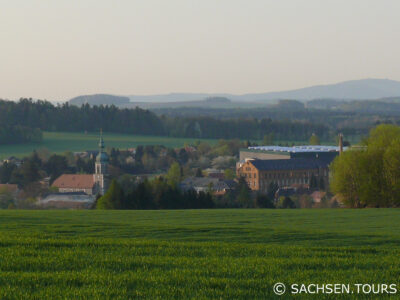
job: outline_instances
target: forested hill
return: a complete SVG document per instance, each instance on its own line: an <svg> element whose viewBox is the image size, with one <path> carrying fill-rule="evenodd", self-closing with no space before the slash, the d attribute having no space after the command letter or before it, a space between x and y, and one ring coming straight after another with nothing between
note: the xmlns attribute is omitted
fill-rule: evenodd
<svg viewBox="0 0 400 300"><path fill-rule="evenodd" d="M84 104L95 105L119 105L126 104L130 102L130 100L128 97L111 95L105 94L98 94L94 95L85 95L76 97L69 100L69 104L76 105L80 106Z"/></svg>
<svg viewBox="0 0 400 300"><path fill-rule="evenodd" d="M114 106L92 106L86 104L79 107L70 105L66 103L56 106L49 102L45 101L34 101L27 99L22 99L18 102L4 101L0 101L0 126L9 125L20 125L35 128L39 128L45 131L97 131L101 128L105 131L113 132L139 134L164 135L165 133L162 121L154 114L146 110L138 109L119 109Z"/></svg>
<svg viewBox="0 0 400 300"><path fill-rule="evenodd" d="M67 103L56 106L49 102L43 101L34 101L27 99L22 99L18 102L0 101L0 127L7 125L13 126L17 125L40 129L46 131L67 131L71 132L84 131L98 131L101 127L105 132L125 133L141 135L153 135L179 137L204 138L218 138L262 139L266 135L271 133L279 140L305 141L314 133L325 140L333 136L328 126L307 121L273 120L269 118L256 119L251 118L220 119L208 117L173 117L159 116L149 111L138 108L132 109L120 109L114 106L91 106L87 104L78 107Z"/></svg>

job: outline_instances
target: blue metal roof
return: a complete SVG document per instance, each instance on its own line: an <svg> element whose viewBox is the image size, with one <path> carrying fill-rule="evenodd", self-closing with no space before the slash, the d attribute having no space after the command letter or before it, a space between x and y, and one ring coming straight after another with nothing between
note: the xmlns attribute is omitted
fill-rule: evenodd
<svg viewBox="0 0 400 300"><path fill-rule="evenodd" d="M302 146L294 146L290 147L276 146L264 146L248 147L249 150L257 150L262 151L279 152L293 153L310 152L339 152L339 147L335 146L326 146L318 145L314 146L308 145L304 145ZM344 146L344 150L348 149Z"/></svg>

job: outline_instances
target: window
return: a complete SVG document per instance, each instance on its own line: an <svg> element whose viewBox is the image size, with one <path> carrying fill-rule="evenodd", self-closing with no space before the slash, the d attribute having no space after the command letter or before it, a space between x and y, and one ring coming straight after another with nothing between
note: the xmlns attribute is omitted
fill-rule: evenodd
<svg viewBox="0 0 400 300"><path fill-rule="evenodd" d="M256 173L254 173L254 178L256 178Z"/></svg>

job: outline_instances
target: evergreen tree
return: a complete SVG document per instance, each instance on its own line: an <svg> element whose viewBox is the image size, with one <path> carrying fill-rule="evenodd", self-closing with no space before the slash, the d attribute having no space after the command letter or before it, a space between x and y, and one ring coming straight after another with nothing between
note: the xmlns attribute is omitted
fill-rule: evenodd
<svg viewBox="0 0 400 300"><path fill-rule="evenodd" d="M251 207L251 196L250 189L247 184L244 178L240 178L239 181L237 188L238 192L237 199L236 199L238 203L239 203L241 207Z"/></svg>
<svg viewBox="0 0 400 300"><path fill-rule="evenodd" d="M52 182L62 174L66 171L68 170L68 164L67 160L65 156L53 154L49 159L45 165L45 169L50 176L50 181Z"/></svg>
<svg viewBox="0 0 400 300"><path fill-rule="evenodd" d="M324 190L325 188L325 182L323 178L324 177L320 177L318 187L320 190Z"/></svg>
<svg viewBox="0 0 400 300"><path fill-rule="evenodd" d="M201 168L197 168L196 172L195 177L203 177L202 171Z"/></svg>
<svg viewBox="0 0 400 300"><path fill-rule="evenodd" d="M266 195L258 194L256 198L256 203L258 207L263 208L275 208L272 200Z"/></svg>
<svg viewBox="0 0 400 300"><path fill-rule="evenodd" d="M318 184L317 179L313 173L311 176L309 185L310 189L314 189L318 187Z"/></svg>
<svg viewBox="0 0 400 300"><path fill-rule="evenodd" d="M0 166L0 183L9 183L11 179L11 176L14 170L17 168L15 164L4 162L2 166Z"/></svg>
<svg viewBox="0 0 400 300"><path fill-rule="evenodd" d="M275 198L275 195L279 188L278 184L277 184L273 182L271 182L268 187L267 192L267 197L272 200L276 199Z"/></svg>

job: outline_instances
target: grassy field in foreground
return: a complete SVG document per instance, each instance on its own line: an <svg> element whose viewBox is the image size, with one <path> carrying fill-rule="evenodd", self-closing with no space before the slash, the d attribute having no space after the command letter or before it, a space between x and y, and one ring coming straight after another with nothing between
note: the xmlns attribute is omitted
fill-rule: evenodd
<svg viewBox="0 0 400 300"><path fill-rule="evenodd" d="M398 299L398 295L319 295L275 296L272 289L274 282L295 283L399 283L400 273L400 209L332 210L238 210L117 211L0 211L0 299L68 299L72 298L125 299L137 298L160 299L203 299L207 298L230 299L391 299Z"/></svg>
<svg viewBox="0 0 400 300"><path fill-rule="evenodd" d="M12 156L21 157L29 155L34 149L47 148L50 152L61 153L68 151L75 151L96 150L98 146L99 133L77 133L55 132L44 132L43 137L43 142L39 144L34 143L10 145L0 145L0 160ZM139 145L163 145L167 147L182 147L186 143L193 143L200 139L162 137L158 136L144 136L123 134L103 133L104 136L106 147L114 147L124 149L135 147ZM208 143L213 144L217 143L217 140L205 139Z"/></svg>

